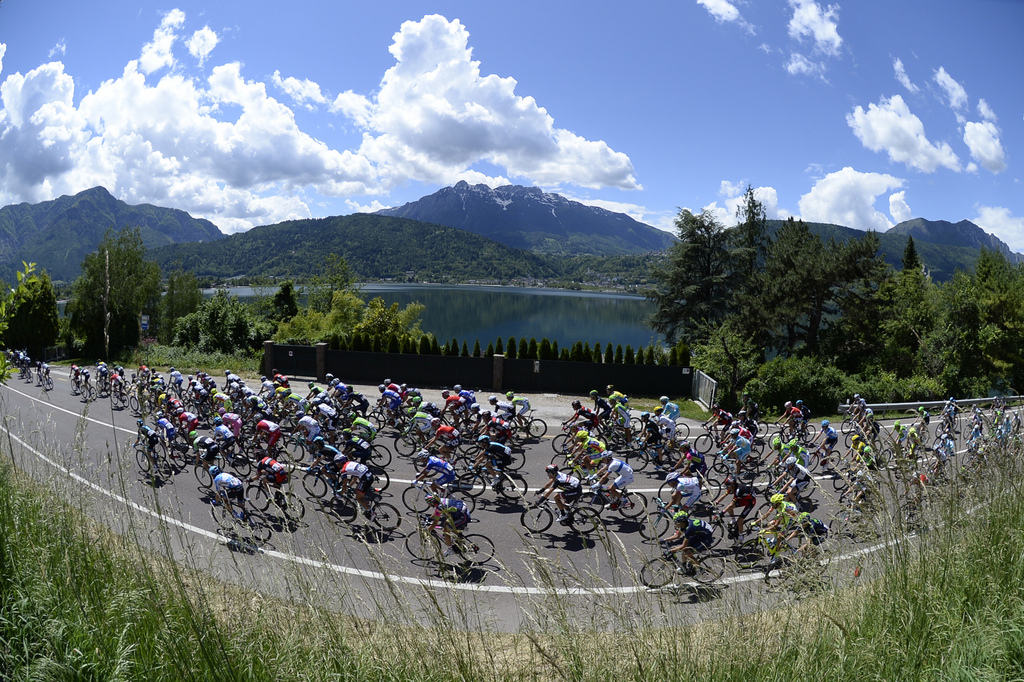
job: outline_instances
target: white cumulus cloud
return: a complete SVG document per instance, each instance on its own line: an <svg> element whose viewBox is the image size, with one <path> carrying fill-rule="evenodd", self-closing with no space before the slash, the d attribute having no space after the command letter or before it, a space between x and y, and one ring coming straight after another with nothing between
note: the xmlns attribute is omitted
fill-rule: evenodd
<svg viewBox="0 0 1024 682"><path fill-rule="evenodd" d="M954 80L942 66L934 73L933 79L941 88L945 92L948 105L955 111L960 111L966 107L968 100L966 91L961 84Z"/></svg>
<svg viewBox="0 0 1024 682"><path fill-rule="evenodd" d="M139 69L145 74L150 74L162 68L173 66L174 62L172 51L173 44L177 39L176 29L180 28L185 22L185 14L181 10L175 9L165 14L159 27L155 30L153 40L143 46L139 62Z"/></svg>
<svg viewBox="0 0 1024 682"><path fill-rule="evenodd" d="M895 58L893 65L896 78L900 84L910 92L912 93L916 93L921 89L912 82L906 72L902 62L899 58Z"/></svg>
<svg viewBox="0 0 1024 682"><path fill-rule="evenodd" d="M195 31L186 44L190 54L197 59L200 67L204 65L207 58L219 42L219 38L217 34L206 25L202 29Z"/></svg>
<svg viewBox="0 0 1024 682"><path fill-rule="evenodd" d="M887 191L902 187L902 180L887 174L857 172L848 166L838 171L829 174L817 182L809 192L801 197L798 203L802 219L806 221L832 223L863 230L884 231L893 225L886 216L875 208L876 199Z"/></svg>
<svg viewBox="0 0 1024 682"><path fill-rule="evenodd" d="M896 223L901 223L909 220L913 218L913 213L905 199L905 190L891 194L889 197L889 208L890 214Z"/></svg>
<svg viewBox="0 0 1024 682"><path fill-rule="evenodd" d="M805 76L812 76L824 79L825 68L823 63L811 60L799 53L794 52L785 65L785 69L792 75Z"/></svg>
<svg viewBox="0 0 1024 682"><path fill-rule="evenodd" d="M793 13L788 25L789 36L800 41L805 38L812 38L817 51L830 56L838 56L843 41L838 32L838 5L829 5L826 9L812 0L788 0Z"/></svg>
<svg viewBox="0 0 1024 682"><path fill-rule="evenodd" d="M995 235L1005 242L1013 251L1018 252L1024 251L1024 217L1014 217L1007 208L1001 207L978 206L978 216L972 221L984 230Z"/></svg>
<svg viewBox="0 0 1024 682"><path fill-rule="evenodd" d="M509 174L545 186L567 183L590 188L612 186L627 189L639 189L631 161L625 154L612 150L605 142L584 139L568 130L556 128L550 114L531 97L515 94L516 79L483 74L468 45L469 33L459 21L432 14L417 22L404 22L389 48L397 63L386 72L373 99L350 94L332 105L368 129L359 152L376 163L392 184L414 178L429 183L449 183L461 178L474 163L486 162L505 168Z"/></svg>
<svg viewBox="0 0 1024 682"><path fill-rule="evenodd" d="M719 193L722 198L722 206L715 201L701 208L714 214L717 220L725 226L730 227L739 223L738 212L744 203L747 184L743 182L733 183L724 179L720 184L720 189ZM791 212L778 206L778 195L775 188L766 186L753 188L754 197L761 203L765 210L765 214L768 219L785 219L791 216Z"/></svg>
<svg viewBox="0 0 1024 682"><path fill-rule="evenodd" d="M732 3L727 0L695 0L702 6L719 22L729 22L736 23L744 28L750 33L754 33L753 26L744 20L738 8Z"/></svg>
<svg viewBox="0 0 1024 682"><path fill-rule="evenodd" d="M307 79L300 80L293 77L282 79L279 71L275 70L271 80L276 86L287 94L298 104L310 110L315 109L316 104L325 104L327 101L318 84Z"/></svg>
<svg viewBox="0 0 1024 682"><path fill-rule="evenodd" d="M964 141L970 150L971 157L992 173L999 173L1006 169L1005 153L1000 140L1000 132L997 126L990 120L979 122L966 122L964 128Z"/></svg>
<svg viewBox="0 0 1024 682"><path fill-rule="evenodd" d="M930 174L939 167L960 171L959 159L947 143L935 145L926 138L922 121L911 112L901 96L895 95L889 99L882 98L878 105L870 104L867 111L858 105L852 113L847 115L847 122L865 147L876 152L884 150L891 159Z"/></svg>

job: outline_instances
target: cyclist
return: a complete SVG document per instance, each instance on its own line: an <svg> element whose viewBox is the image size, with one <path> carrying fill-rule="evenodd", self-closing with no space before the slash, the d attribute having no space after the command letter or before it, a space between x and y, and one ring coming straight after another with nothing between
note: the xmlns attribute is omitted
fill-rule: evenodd
<svg viewBox="0 0 1024 682"><path fill-rule="evenodd" d="M454 551L452 544L452 533L461 536L463 530L471 520L470 512L464 501L453 498L429 494L424 498L428 505L433 508L433 527L441 528L444 542L447 547L442 556L450 556Z"/></svg>
<svg viewBox="0 0 1024 682"><path fill-rule="evenodd" d="M182 431L182 432L187 433L196 430L199 426L199 421L198 416L191 412L186 411L179 411L177 415L178 424Z"/></svg>
<svg viewBox="0 0 1024 682"><path fill-rule="evenodd" d="M514 408L514 420L521 426L526 426L528 418L527 415L532 408L527 396L518 396L512 391L508 391L506 394L507 401L511 402Z"/></svg>
<svg viewBox="0 0 1024 682"><path fill-rule="evenodd" d="M675 553L680 553L688 563L683 565L692 567L696 565L694 552L710 549L714 541L713 528L710 524L689 514L685 511L681 510L672 515L675 526L675 532L661 542L665 557L670 557Z"/></svg>
<svg viewBox="0 0 1024 682"><path fill-rule="evenodd" d="M823 470L831 470L832 468L829 458L831 456L838 441L838 434L835 428L831 425L829 420L823 419L821 422L821 430L812 443L813 446L820 438L821 442L817 449L819 456L820 464Z"/></svg>
<svg viewBox="0 0 1024 682"><path fill-rule="evenodd" d="M805 552L812 546L818 547L827 537L829 530L828 526L817 518L812 517L809 512L801 512L797 518L797 526L787 538L787 540L792 540L799 534L803 535L805 539L801 545L797 548L796 553L799 554Z"/></svg>
<svg viewBox="0 0 1024 682"><path fill-rule="evenodd" d="M228 450L232 449L236 442L236 438L231 427L226 424L221 416L216 416L213 421L214 428L213 431L213 436L221 445L223 449Z"/></svg>
<svg viewBox="0 0 1024 682"><path fill-rule="evenodd" d="M738 475L751 451L752 447L750 440L741 436L739 428L732 428L729 432L723 445L722 457L727 463L733 474Z"/></svg>
<svg viewBox="0 0 1024 682"><path fill-rule="evenodd" d="M702 494L702 490L699 478L691 476L682 476L677 472L671 472L666 478L666 482L675 485L668 506L671 507L680 507L685 510L689 511L699 500Z"/></svg>
<svg viewBox="0 0 1024 682"><path fill-rule="evenodd" d="M427 477L436 475L436 478L430 482L430 488L432 492L440 493L444 487L454 482L456 476L456 472L453 465L441 457L435 455L431 455L425 450L420 450L420 456L428 455L427 460L422 470L414 480L412 484L417 487L423 487L424 482Z"/></svg>
<svg viewBox="0 0 1024 682"><path fill-rule="evenodd" d="M666 416L674 421L680 417L680 409L678 404L669 401L668 396L660 396L659 401L663 409L663 415Z"/></svg>
<svg viewBox="0 0 1024 682"><path fill-rule="evenodd" d="M589 429L596 429L599 424L599 417L597 413L583 406L579 400L574 400L571 405L575 411L572 417L561 423L564 431L582 420L581 427Z"/></svg>
<svg viewBox="0 0 1024 682"><path fill-rule="evenodd" d="M512 450L508 445L493 440L485 434L478 437L477 442L480 449L478 454L474 460L474 468L482 465L491 477L490 486L496 486L501 479L497 472L512 464Z"/></svg>
<svg viewBox="0 0 1024 682"><path fill-rule="evenodd" d="M583 493L581 480L577 477L568 473L561 472L556 464L550 464L544 469L549 478L548 482L537 492L538 497L549 499L553 493L556 504L559 510L558 521L563 524L569 515L567 505L572 505L578 501Z"/></svg>
<svg viewBox="0 0 1024 682"><path fill-rule="evenodd" d="M243 481L235 476L223 471L217 466L210 466L209 472L213 480L213 505L223 504L233 513L236 518L243 519L245 511L243 489ZM238 510L234 509L234 504L238 505Z"/></svg>
<svg viewBox="0 0 1024 682"><path fill-rule="evenodd" d="M607 489L609 502L604 508L612 510L617 509L624 490L634 479L633 469L623 460L615 458L610 452L605 452L601 458L602 466L594 476L596 482L592 489L600 488L614 475L616 476Z"/></svg>
<svg viewBox="0 0 1024 682"><path fill-rule="evenodd" d="M782 415L775 421L775 425L782 425L782 432L789 428L795 434L803 418L803 413L799 406L794 405L791 401L785 401L784 408Z"/></svg>
<svg viewBox="0 0 1024 682"><path fill-rule="evenodd" d="M717 506L729 493L734 497L724 509L722 515L728 514L735 519L735 531L730 527L730 537L737 537L743 534L745 520L756 504L756 495L753 487L748 484L740 482L738 478L729 476L723 484L723 493L713 502ZM742 511L737 518L736 507L743 507Z"/></svg>
<svg viewBox="0 0 1024 682"><path fill-rule="evenodd" d="M343 453L349 459L357 461L366 465L373 457L372 446L369 442L352 433L351 429L344 429L342 432L342 441L340 444Z"/></svg>
<svg viewBox="0 0 1024 682"><path fill-rule="evenodd" d="M786 499L786 496L780 493L775 493L770 499L770 508L757 521L758 525L763 525L768 516L774 514L774 518L767 524L764 527L766 531L786 531L797 518L800 512L796 505Z"/></svg>
<svg viewBox="0 0 1024 682"><path fill-rule="evenodd" d="M432 438L426 443L425 448L429 450L433 445L437 444L440 454L450 461L454 462L454 454L455 450L461 443L459 430L453 426L440 423L440 420L434 420L439 423Z"/></svg>
<svg viewBox="0 0 1024 682"><path fill-rule="evenodd" d="M137 419L137 438L134 445L139 445L145 439L147 450L151 460L155 460L156 453L155 450L161 439L159 432L146 425L142 419Z"/></svg>
<svg viewBox="0 0 1024 682"><path fill-rule="evenodd" d="M783 472L773 483L772 488L776 487L785 479L789 479L787 484L783 487L782 492L790 502L796 502L799 494L803 492L812 482L812 478L811 474L807 468L798 462L796 456L790 456L784 462L785 467Z"/></svg>
<svg viewBox="0 0 1024 682"><path fill-rule="evenodd" d="M662 407L656 407L654 411L654 420L659 430L661 437L666 443L670 444L675 441L676 433L676 424L674 418L670 417Z"/></svg>
<svg viewBox="0 0 1024 682"><path fill-rule="evenodd" d="M307 441L310 441L314 438L320 435L321 428L319 423L316 418L305 413L298 421L296 426L293 430L293 435L303 432Z"/></svg>
<svg viewBox="0 0 1024 682"><path fill-rule="evenodd" d="M340 488L335 494L342 497L346 494L351 484L355 480L356 492L356 500L363 509L363 514L371 518L371 510L369 502L366 498L367 493L373 491L374 475L367 465L353 461L344 461L338 469ZM335 464L340 463L335 458Z"/></svg>
<svg viewBox="0 0 1024 682"><path fill-rule="evenodd" d="M164 412L158 412L154 415L156 419L156 427L161 430L164 441L168 444L172 443L176 439L177 432L173 424L170 419L168 419Z"/></svg>
<svg viewBox="0 0 1024 682"><path fill-rule="evenodd" d="M372 423L363 417L356 415L350 421L348 428L365 440L372 442L377 434L377 429Z"/></svg>
<svg viewBox="0 0 1024 682"><path fill-rule="evenodd" d="M222 421L223 425L231 429L233 437L237 440L241 431L242 425L242 418L239 414L231 412L225 412L219 415Z"/></svg>
<svg viewBox="0 0 1024 682"><path fill-rule="evenodd" d="M261 480L265 480L268 484L276 489L280 489L282 485L286 484L289 479L289 474L285 465L268 456L263 458L257 463L255 475L250 478L249 482L259 483Z"/></svg>
<svg viewBox="0 0 1024 682"><path fill-rule="evenodd" d="M571 465L575 465L582 456L586 456L593 460L599 459L603 455L607 448L606 444L599 439L590 435L587 431L582 430L577 432L575 436L576 444L573 448L566 456L567 462Z"/></svg>
<svg viewBox="0 0 1024 682"><path fill-rule="evenodd" d="M612 404L607 400L599 395L598 390L591 390L589 395L594 401L594 408L593 410L598 416L601 421L607 421L610 417L612 410Z"/></svg>
<svg viewBox="0 0 1024 682"><path fill-rule="evenodd" d="M276 445L282 434L282 430L278 424L267 419L261 419L256 426L256 440L257 444L261 440L265 440L267 444L267 449L268 453L274 452Z"/></svg>

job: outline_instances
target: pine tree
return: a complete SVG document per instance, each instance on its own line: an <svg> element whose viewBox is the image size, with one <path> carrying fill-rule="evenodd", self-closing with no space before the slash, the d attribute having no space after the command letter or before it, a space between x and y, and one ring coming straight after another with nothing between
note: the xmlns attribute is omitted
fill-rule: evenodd
<svg viewBox="0 0 1024 682"><path fill-rule="evenodd" d="M519 339L518 357L525 359L530 359L534 356L531 355L530 347L525 337Z"/></svg>
<svg viewBox="0 0 1024 682"><path fill-rule="evenodd" d="M583 349L582 344L579 340L573 344L569 353L569 360L576 362L583 362Z"/></svg>
<svg viewBox="0 0 1024 682"><path fill-rule="evenodd" d="M484 351L483 357L493 357L496 352L493 343L489 342L485 352Z"/></svg>
<svg viewBox="0 0 1024 682"><path fill-rule="evenodd" d="M920 269L921 263L917 253L913 238L908 236L908 240L903 254L902 265L902 270L916 269Z"/></svg>
<svg viewBox="0 0 1024 682"><path fill-rule="evenodd" d="M607 343L605 350L604 359L604 363L608 364L612 364L614 361L614 352L611 343Z"/></svg>
<svg viewBox="0 0 1024 682"><path fill-rule="evenodd" d="M513 337L509 337L508 341L506 345L506 357L510 359L516 359L517 355L517 348L515 340Z"/></svg>
<svg viewBox="0 0 1024 682"><path fill-rule="evenodd" d="M536 360L540 359L539 351L539 347L535 338L531 337L528 347L527 358Z"/></svg>
<svg viewBox="0 0 1024 682"><path fill-rule="evenodd" d="M504 348L502 340L499 336L493 348L493 352L492 355L497 354L504 354Z"/></svg>
<svg viewBox="0 0 1024 682"><path fill-rule="evenodd" d="M430 355L441 355L442 353L441 349L436 337L431 337L430 348Z"/></svg>
<svg viewBox="0 0 1024 682"><path fill-rule="evenodd" d="M570 351L566 348L562 348L558 358L561 361L570 361Z"/></svg>
<svg viewBox="0 0 1024 682"><path fill-rule="evenodd" d="M474 357L481 357L481 349L479 339L476 339L472 355Z"/></svg>
<svg viewBox="0 0 1024 682"><path fill-rule="evenodd" d="M466 341L463 341L462 345L461 354L462 357L469 357L470 355L469 349Z"/></svg>
<svg viewBox="0 0 1024 682"><path fill-rule="evenodd" d="M553 359L552 354L552 349L550 341L545 336L540 343L538 354L539 359L547 361Z"/></svg>
<svg viewBox="0 0 1024 682"><path fill-rule="evenodd" d="M418 348L418 353L421 355L429 355L431 352L431 340L433 337L426 335L421 337Z"/></svg>
<svg viewBox="0 0 1024 682"><path fill-rule="evenodd" d="M635 360L634 352L631 345L627 344L623 358L624 364L634 364Z"/></svg>
<svg viewBox="0 0 1024 682"><path fill-rule="evenodd" d="M589 342L585 342L583 348L583 354L582 360L585 362L591 362L593 358L592 357L591 351L590 347Z"/></svg>
<svg viewBox="0 0 1024 682"><path fill-rule="evenodd" d="M623 364L624 360L623 355L623 349L620 343L619 345L616 346L614 361L617 364Z"/></svg>

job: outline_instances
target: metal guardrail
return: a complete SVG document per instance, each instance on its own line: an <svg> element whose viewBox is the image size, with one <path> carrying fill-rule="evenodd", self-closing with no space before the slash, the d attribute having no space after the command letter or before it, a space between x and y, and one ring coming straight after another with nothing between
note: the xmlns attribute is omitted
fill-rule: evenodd
<svg viewBox="0 0 1024 682"><path fill-rule="evenodd" d="M922 406L928 409L936 409L941 408L946 404L946 400L913 402L899 403L884 403L866 404L875 412L881 412L913 410ZM957 399L957 406L969 406L990 403L994 400L996 396L984 398ZM1001 396L1007 403L1024 401L1024 396L1016 395L1014 396ZM849 402L838 406L837 414L845 414L850 406Z"/></svg>

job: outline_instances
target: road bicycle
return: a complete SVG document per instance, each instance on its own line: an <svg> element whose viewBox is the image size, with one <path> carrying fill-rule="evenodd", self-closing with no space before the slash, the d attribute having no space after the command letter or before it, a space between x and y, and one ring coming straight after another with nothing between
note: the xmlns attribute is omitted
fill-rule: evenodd
<svg viewBox="0 0 1024 682"><path fill-rule="evenodd" d="M740 568L748 570L755 570L763 572L766 582L770 579L772 572L780 568L786 559L794 550L787 540L788 531L780 528L772 529L762 528L750 523L747 530L754 532L752 536L735 544L733 548L733 560Z"/></svg>
<svg viewBox="0 0 1024 682"><path fill-rule="evenodd" d="M638 519L645 513L648 503L646 498L643 494L633 492L623 489L618 502L614 510L626 518L633 520ZM608 489L592 485L589 490L592 496L588 503L600 513L606 506L611 509L613 504L608 494Z"/></svg>
<svg viewBox="0 0 1024 682"><path fill-rule="evenodd" d="M272 529L260 513L246 509L244 503L233 505L234 509L230 509L214 500L211 503L211 514L215 522L224 533L231 535L234 540L244 540L254 545L258 545L268 541L272 533Z"/></svg>
<svg viewBox="0 0 1024 682"><path fill-rule="evenodd" d="M542 533L552 526L558 514L557 505L551 500L547 498L540 498L521 513L520 520L521 524L530 532L534 534ZM590 535L603 529L604 525L597 511L587 506L580 506L577 501L567 506L565 519L559 521L560 524L567 527L571 530L586 535Z"/></svg>
<svg viewBox="0 0 1024 682"><path fill-rule="evenodd" d="M405 545L408 552L417 559L424 561L434 560L443 565L447 565L453 558L465 566L477 566L487 563L493 558L495 550L493 542L486 535L450 530L450 536L452 553L446 557L445 552L448 548L443 538L443 531L440 519L428 514L420 517L417 529L406 538Z"/></svg>
<svg viewBox="0 0 1024 682"><path fill-rule="evenodd" d="M701 584L710 584L719 581L726 570L726 562L723 557L706 554L695 554L692 561L681 556L681 552L674 552L667 554L663 554L647 560L641 568L639 577L642 584L649 588L655 589L664 587L682 578L689 579Z"/></svg>
<svg viewBox="0 0 1024 682"><path fill-rule="evenodd" d="M368 524L385 533L393 532L400 526L402 518L400 512L394 505L382 501L382 496L379 491L369 491L363 496L369 508L364 508L357 500L355 486L349 488L343 496L335 496L333 501L335 512L342 521L348 523L353 523L360 514L365 518Z"/></svg>
<svg viewBox="0 0 1024 682"><path fill-rule="evenodd" d="M648 512L646 519L640 530L641 536L648 539L658 539L664 536L674 525L674 514L679 511L679 506L669 506L661 497L653 499L654 509ZM725 535L725 526L720 511L709 504L697 503L710 512L706 521L713 527L714 539L709 547L716 547ZM690 512L695 516L701 515L696 508Z"/></svg>
<svg viewBox="0 0 1024 682"><path fill-rule="evenodd" d="M293 493L290 489L282 489L278 487L271 487L267 481L262 477L257 481L249 484L246 491L247 496L254 509L264 513L270 510L283 517L292 524L299 524L305 513L305 506L301 498Z"/></svg>

